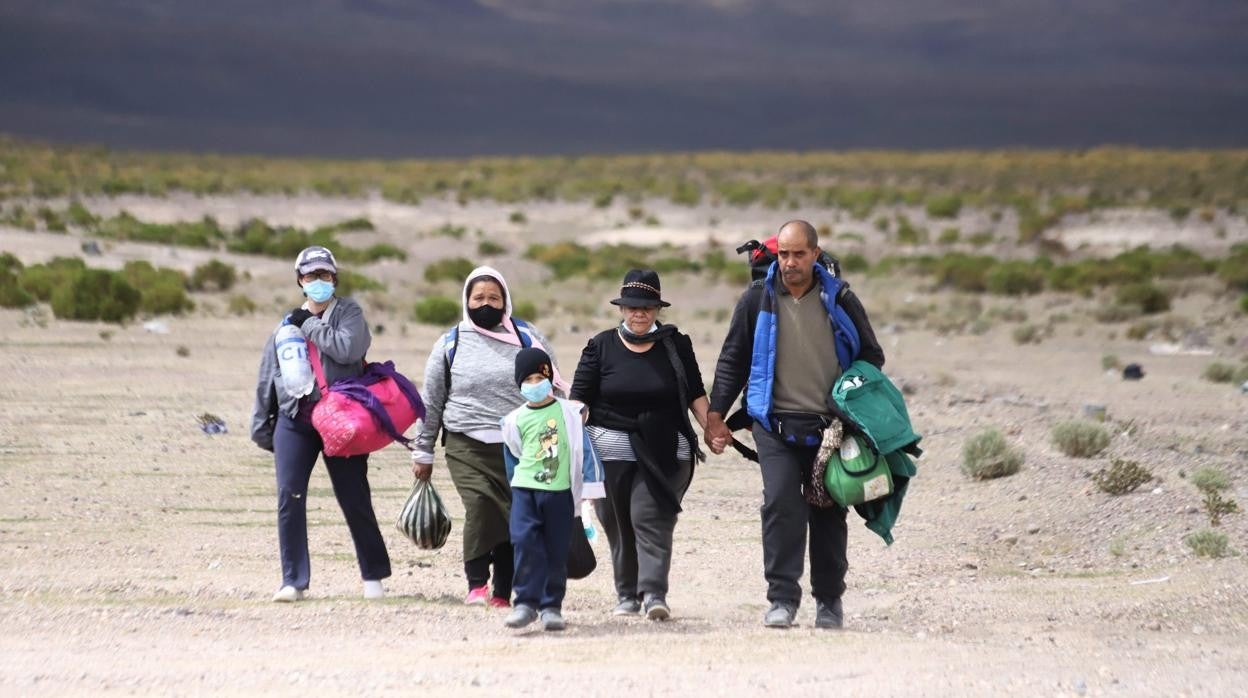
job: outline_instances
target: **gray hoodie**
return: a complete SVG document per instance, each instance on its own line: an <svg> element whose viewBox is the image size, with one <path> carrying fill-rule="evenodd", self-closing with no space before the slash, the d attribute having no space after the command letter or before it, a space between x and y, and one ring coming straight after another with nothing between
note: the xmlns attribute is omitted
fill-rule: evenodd
<svg viewBox="0 0 1248 698"><path fill-rule="evenodd" d="M339 379L361 375L364 370L364 357L371 344L371 335L361 307L351 298L334 298L320 318L312 316L301 327L306 339L317 347L327 383L331 385ZM262 351L251 423L251 439L262 448L272 451L274 426L278 412L294 419L299 409L299 399L284 391L275 349L276 327L268 338ZM314 387L307 399L314 403L320 399L319 387Z"/></svg>
<svg viewBox="0 0 1248 698"><path fill-rule="evenodd" d="M490 443L503 441L500 426L502 418L524 402L514 378L514 357L522 348L477 333L467 314L467 282L480 276L490 276L498 281L504 292L506 316L513 310L510 292L501 274L492 268L483 266L476 269L466 278L461 301L463 305L463 320L460 324L455 359L451 367L450 394L446 391L446 333L439 338L427 360L421 393L427 409L422 428L416 439L413 461L431 463L436 437L442 428ZM549 350L550 344L538 329L529 325L533 338Z"/></svg>

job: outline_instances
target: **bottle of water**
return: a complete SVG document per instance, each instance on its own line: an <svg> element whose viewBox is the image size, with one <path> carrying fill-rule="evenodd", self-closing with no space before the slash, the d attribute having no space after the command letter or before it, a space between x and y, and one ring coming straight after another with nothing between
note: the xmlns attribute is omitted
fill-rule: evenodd
<svg viewBox="0 0 1248 698"><path fill-rule="evenodd" d="M302 332L299 328L285 321L278 329L275 339L276 350L283 386L287 393L296 397L302 397L310 394L315 383L315 377L309 360L306 341Z"/></svg>
<svg viewBox="0 0 1248 698"><path fill-rule="evenodd" d="M587 500L582 502L581 513L581 519L585 534L587 539L592 542L596 537L596 530L593 524L593 509L590 502Z"/></svg>

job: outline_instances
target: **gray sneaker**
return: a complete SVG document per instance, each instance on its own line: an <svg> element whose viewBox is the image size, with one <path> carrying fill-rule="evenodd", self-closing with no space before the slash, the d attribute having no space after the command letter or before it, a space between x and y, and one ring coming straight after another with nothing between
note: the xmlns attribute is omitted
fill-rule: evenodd
<svg viewBox="0 0 1248 698"><path fill-rule="evenodd" d="M617 605L612 612L612 616L630 616L639 614L642 611L640 602L635 598L622 597Z"/></svg>
<svg viewBox="0 0 1248 698"><path fill-rule="evenodd" d="M823 601L816 600L816 611L815 626L818 628L829 629L839 629L843 627L843 615L842 600L839 597L830 603L825 604Z"/></svg>
<svg viewBox="0 0 1248 698"><path fill-rule="evenodd" d="M671 614L670 609L666 603L664 598L657 596L647 596L644 606L645 615L648 620L655 621L663 621L669 619Z"/></svg>
<svg viewBox="0 0 1248 698"><path fill-rule="evenodd" d="M796 609L794 606L781 602L775 602L767 612L764 618L764 626L771 628L790 628L794 623Z"/></svg>
<svg viewBox="0 0 1248 698"><path fill-rule="evenodd" d="M505 620L506 627L513 628L520 628L528 625L537 620L538 614L533 608L522 604L517 604Z"/></svg>
<svg viewBox="0 0 1248 698"><path fill-rule="evenodd" d="M561 614L560 609L552 608L541 610L541 622L545 631L563 631L566 627L566 623Z"/></svg>

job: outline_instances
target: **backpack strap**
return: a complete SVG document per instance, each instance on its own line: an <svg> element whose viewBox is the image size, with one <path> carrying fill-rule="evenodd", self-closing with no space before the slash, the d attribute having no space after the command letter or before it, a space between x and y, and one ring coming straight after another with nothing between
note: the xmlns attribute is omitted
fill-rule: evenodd
<svg viewBox="0 0 1248 698"><path fill-rule="evenodd" d="M446 333L443 345L444 353L444 386L446 394L449 396L451 381L451 369L455 356L459 334L459 325L457 324Z"/></svg>
<svg viewBox="0 0 1248 698"><path fill-rule="evenodd" d="M327 384L319 352L319 350L314 343L310 341L306 341L308 359L313 369L322 398L328 391Z"/></svg>
<svg viewBox="0 0 1248 698"><path fill-rule="evenodd" d="M517 335L521 342L522 348L528 348L533 345L532 328L526 321L512 317L512 323Z"/></svg>

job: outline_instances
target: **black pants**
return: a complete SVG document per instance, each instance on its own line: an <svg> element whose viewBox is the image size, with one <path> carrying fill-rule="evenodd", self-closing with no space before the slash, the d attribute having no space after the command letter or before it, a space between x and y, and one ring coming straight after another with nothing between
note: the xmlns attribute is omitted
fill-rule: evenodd
<svg viewBox="0 0 1248 698"><path fill-rule="evenodd" d="M673 535L678 515L660 504L652 493L636 461L604 461L606 499L595 500L596 513L607 536L611 552L614 579L617 595L621 599L640 599L644 594L663 598L667 595L673 544ZM691 463L682 463L683 468L691 468Z"/></svg>
<svg viewBox="0 0 1248 698"><path fill-rule="evenodd" d="M840 507L820 508L809 505L802 496L801 485L813 463L818 447L800 447L789 444L756 423L752 429L759 456L764 489L764 500L761 511L765 574L768 585L767 600L799 606L801 597L800 579L803 573L807 533L809 528L810 583L813 598L829 603L841 597L845 589L845 579L848 568L846 510Z"/></svg>
<svg viewBox="0 0 1248 698"><path fill-rule="evenodd" d="M312 471L323 447L321 437L310 424L280 415L275 428L274 441L278 503L278 531L283 583L301 590L307 589L310 582L310 566L307 531L307 490ZM380 580L391 576L390 560L374 512L367 475L367 454L348 458L328 457L324 458L335 496L344 515L353 541L362 580Z"/></svg>
<svg viewBox="0 0 1248 698"><path fill-rule="evenodd" d="M469 590L486 585L490 580L490 565L494 566L494 580L492 596L510 601L512 590L514 571L514 551L510 540L496 545L488 554L464 561L464 571L468 582Z"/></svg>

